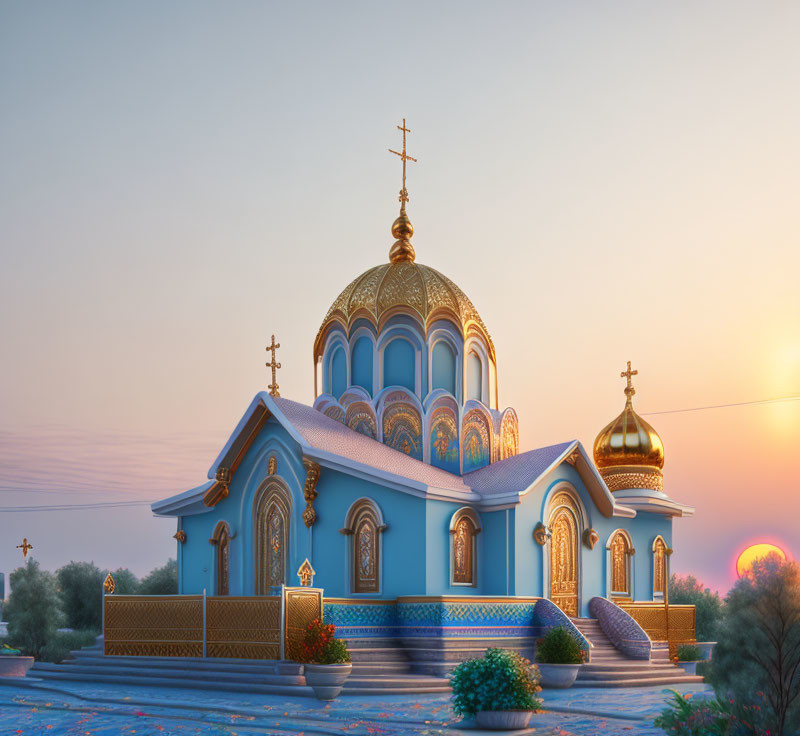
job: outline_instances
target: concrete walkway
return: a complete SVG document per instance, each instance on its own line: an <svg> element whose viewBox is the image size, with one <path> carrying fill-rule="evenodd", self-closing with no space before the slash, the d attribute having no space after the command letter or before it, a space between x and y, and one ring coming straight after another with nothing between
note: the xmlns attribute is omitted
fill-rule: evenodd
<svg viewBox="0 0 800 736"><path fill-rule="evenodd" d="M0 681L0 733L30 736L68 734L103 736L135 734L139 736L269 734L297 736L303 734L370 736L393 736L401 734L477 734L473 727L454 717L447 695L419 695L412 700L405 696L376 696L342 697L328 705L311 699L245 695L230 693L215 695L201 691L75 683L56 686L28 681ZM536 714L527 733L537 736L588 736L595 733L611 736L665 736L652 726L652 719L661 711L668 693L662 687L618 690L576 689L543 692L545 712ZM703 692L709 689L702 685L686 685L679 692Z"/></svg>

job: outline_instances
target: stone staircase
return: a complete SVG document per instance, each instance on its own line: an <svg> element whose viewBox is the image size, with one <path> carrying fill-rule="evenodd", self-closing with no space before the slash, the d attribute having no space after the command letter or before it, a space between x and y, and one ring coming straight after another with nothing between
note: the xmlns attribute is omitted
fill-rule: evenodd
<svg viewBox="0 0 800 736"><path fill-rule="evenodd" d="M72 652L72 658L60 664L37 662L27 676L51 683L66 682L92 682L153 687L167 687L313 697L312 691L306 686L300 665L283 661L211 658L104 656L101 644ZM403 650L393 643L376 640L350 641L353 669L342 694L364 695L369 694L381 695L449 691L449 683L446 679L413 674Z"/></svg>
<svg viewBox="0 0 800 736"><path fill-rule="evenodd" d="M679 667L670 662L666 644L654 643L650 661L629 659L617 649L607 637L596 619L572 618L572 622L593 645L590 662L581 667L575 687L639 687L669 685L684 683L703 682L702 677L687 674Z"/></svg>

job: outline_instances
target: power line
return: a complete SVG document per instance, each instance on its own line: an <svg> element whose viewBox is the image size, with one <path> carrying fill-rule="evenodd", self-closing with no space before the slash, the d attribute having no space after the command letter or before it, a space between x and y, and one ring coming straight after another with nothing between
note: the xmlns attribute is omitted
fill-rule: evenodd
<svg viewBox="0 0 800 736"><path fill-rule="evenodd" d="M115 502L84 504L70 504L46 506L45 505L35 506L18 506L4 507L0 506L0 512L7 513L32 512L39 511L56 511L87 510L109 508L129 507L134 506L151 505L154 501L125 501L123 502Z"/></svg>
<svg viewBox="0 0 800 736"><path fill-rule="evenodd" d="M681 413L706 410L733 407L752 405L759 405L789 402L800 401L800 396L789 396L769 399L741 402L723 404L672 410L649 412L643 412L643 416L650 416L655 415Z"/></svg>

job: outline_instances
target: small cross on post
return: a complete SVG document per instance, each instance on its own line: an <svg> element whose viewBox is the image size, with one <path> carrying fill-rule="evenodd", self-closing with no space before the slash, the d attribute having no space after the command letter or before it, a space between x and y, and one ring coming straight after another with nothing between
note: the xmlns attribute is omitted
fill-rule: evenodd
<svg viewBox="0 0 800 736"><path fill-rule="evenodd" d="M279 391L278 392L279 386L276 379L277 375L277 369L281 369L281 364L276 362L276 350L281 347L280 344L275 342L275 336L272 334L271 341L271 345L267 346L266 350L271 353L271 362L266 363L266 367L271 368L272 374L272 382L268 387L270 395L275 396L280 396Z"/></svg>
<svg viewBox="0 0 800 736"><path fill-rule="evenodd" d="M404 117L402 126L397 126L398 130L401 130L403 135L403 142L402 153L391 149L387 149L392 153L399 156L402 161L402 188L400 192L399 200L401 203L401 209L405 211L405 203L409 201L408 193L406 187L406 161L417 162L417 159L408 155L406 151L406 134L412 132L406 126L406 120Z"/></svg>
<svg viewBox="0 0 800 736"><path fill-rule="evenodd" d="M632 396L636 393L631 380L632 376L638 375L638 370L631 370L631 361L627 361L627 370L622 372L620 376L627 379L627 383L626 387L624 391L629 401Z"/></svg>
<svg viewBox="0 0 800 736"><path fill-rule="evenodd" d="M21 549L23 554L23 558L27 558L28 551L33 548L33 545L29 544L27 538L24 538L22 543L15 548Z"/></svg>

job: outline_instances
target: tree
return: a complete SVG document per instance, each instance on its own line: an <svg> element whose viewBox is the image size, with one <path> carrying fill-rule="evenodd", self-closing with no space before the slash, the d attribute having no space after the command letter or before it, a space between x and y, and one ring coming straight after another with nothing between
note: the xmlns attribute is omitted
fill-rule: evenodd
<svg viewBox="0 0 800 736"><path fill-rule="evenodd" d="M101 627L102 615L101 609L102 603L102 587L104 576L101 570L93 563L73 561L57 570L56 575L58 582L62 609L66 617L67 626L72 629L81 630L89 629L99 631Z"/></svg>
<svg viewBox="0 0 800 736"><path fill-rule="evenodd" d="M694 605L696 609L696 640L705 642L716 641L717 631L721 621L723 608L723 603L718 593L712 591L701 583L693 576L680 576L673 574L670 579L669 600L670 604L681 604Z"/></svg>
<svg viewBox="0 0 800 736"><path fill-rule="evenodd" d="M784 562L776 553L754 562L749 573L739 580L726 597L723 619L710 667L709 678L719 697L731 699L739 708L756 707L763 720L762 726L777 736L786 736L800 731L800 566L794 562Z"/></svg>
<svg viewBox="0 0 800 736"><path fill-rule="evenodd" d="M124 595L137 594L140 585L139 581L135 574L126 568L120 568L111 573L115 583L115 594Z"/></svg>
<svg viewBox="0 0 800 736"><path fill-rule="evenodd" d="M178 572L177 561L171 558L164 566L153 570L141 580L138 592L141 595L164 595L177 594L178 590Z"/></svg>
<svg viewBox="0 0 800 736"><path fill-rule="evenodd" d="M12 644L27 654L39 658L43 647L54 638L56 630L62 622L62 616L56 578L51 573L41 570L37 562L32 559L10 574L11 594L5 608L8 625L9 638Z"/></svg>

